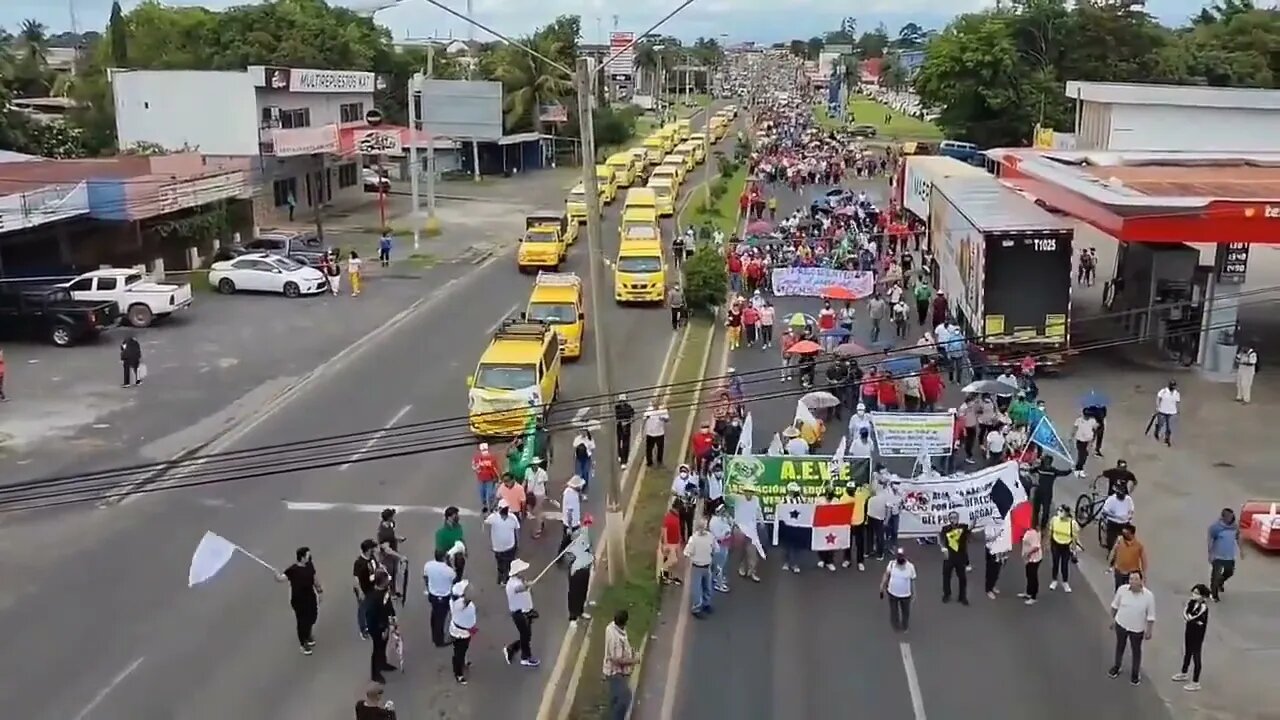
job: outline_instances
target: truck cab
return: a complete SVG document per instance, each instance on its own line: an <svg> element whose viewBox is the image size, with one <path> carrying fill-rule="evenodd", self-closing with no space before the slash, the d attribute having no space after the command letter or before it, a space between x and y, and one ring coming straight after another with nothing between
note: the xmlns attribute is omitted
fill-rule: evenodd
<svg viewBox="0 0 1280 720"><path fill-rule="evenodd" d="M649 180L647 187L654 192L657 212L660 217L669 217L674 215L676 202L677 190L672 178L658 175L660 167Z"/></svg>
<svg viewBox="0 0 1280 720"><path fill-rule="evenodd" d="M567 215L556 211L543 211L530 214L526 218L526 229L517 251L517 260L518 270L523 273L535 268L545 268L558 269L567 254L567 243L566 238L568 227Z"/></svg>
<svg viewBox="0 0 1280 720"><path fill-rule="evenodd" d="M565 205L568 224L572 226L587 222L588 210L588 206L584 188L582 183L577 183L570 191L566 199Z"/></svg>
<svg viewBox="0 0 1280 720"><path fill-rule="evenodd" d="M101 268L79 276L64 285L76 301L115 302L122 311L127 322L135 328L149 327L157 318L163 318L189 307L193 302L191 285L187 283L179 284L162 284L148 281L140 270L128 268Z"/></svg>
<svg viewBox="0 0 1280 720"><path fill-rule="evenodd" d="M627 188L634 182L636 177L634 159L629 152L619 152L607 158L606 164L614 173L614 183L617 188Z"/></svg>
<svg viewBox="0 0 1280 720"><path fill-rule="evenodd" d="M532 291L525 313L527 319L551 325L557 333L563 357L568 360L581 357L586 321L582 279L574 273L561 273L539 272Z"/></svg>
<svg viewBox="0 0 1280 720"><path fill-rule="evenodd" d="M519 319L507 319L495 330L489 345L482 355L472 375L467 378L469 427L473 433L481 437L511 437L522 433L529 427L531 418L545 418L558 394L562 359L559 339L555 330L549 324Z"/></svg>
<svg viewBox="0 0 1280 720"><path fill-rule="evenodd" d="M119 323L120 307L113 301L75 300L67 287L18 283L0 284L0 333L9 337L44 339L58 347L69 347L81 341L92 339Z"/></svg>
<svg viewBox="0 0 1280 720"><path fill-rule="evenodd" d="M619 242L623 243L629 240L645 239L660 240L660 228L656 207L636 207L625 209L619 225Z"/></svg>
<svg viewBox="0 0 1280 720"><path fill-rule="evenodd" d="M656 237L651 239L641 238L625 240L620 243L619 256L614 266L615 276L615 301L620 304L631 302L662 302L665 294L665 267L661 242Z"/></svg>
<svg viewBox="0 0 1280 720"><path fill-rule="evenodd" d="M645 138L643 142L643 147L645 148L648 165L652 167L659 165L665 157L667 152L665 139L659 134L655 133Z"/></svg>
<svg viewBox="0 0 1280 720"><path fill-rule="evenodd" d="M676 120L677 131L680 142L686 141L689 139L692 133L692 121L687 118Z"/></svg>

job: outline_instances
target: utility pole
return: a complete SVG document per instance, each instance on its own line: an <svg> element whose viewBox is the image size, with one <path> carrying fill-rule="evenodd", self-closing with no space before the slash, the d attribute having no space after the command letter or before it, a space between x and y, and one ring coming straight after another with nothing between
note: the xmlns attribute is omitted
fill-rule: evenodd
<svg viewBox="0 0 1280 720"><path fill-rule="evenodd" d="M595 171L595 146L592 104L594 100L593 86L594 59L581 56L576 63L576 79L582 151L582 179L587 207L587 239L589 251L589 280L591 285L592 329L598 390L602 395L610 392L601 320L602 308L602 283L600 266L603 262L601 243L600 208L597 179ZM621 499L620 474L610 464L604 465L607 476L606 513L605 533L608 538L608 579L611 584L619 577L626 577L624 520ZM599 432L604 435L617 430L610 417L602 420ZM599 440L601 447L616 447L616 438Z"/></svg>
<svg viewBox="0 0 1280 720"><path fill-rule="evenodd" d="M473 77L474 67L476 63L475 48L475 26L474 22L468 22L468 58L466 79L470 81ZM473 180L478 183L481 179L478 152L478 141L473 137L471 141L473 162ZM467 19L474 17L473 6L473 0L466 0L465 9Z"/></svg>
<svg viewBox="0 0 1280 720"><path fill-rule="evenodd" d="M437 227L436 208L436 169L435 137L428 132L427 169L427 200L429 225L433 228ZM435 45L429 43L427 53L426 80L434 79L434 63Z"/></svg>

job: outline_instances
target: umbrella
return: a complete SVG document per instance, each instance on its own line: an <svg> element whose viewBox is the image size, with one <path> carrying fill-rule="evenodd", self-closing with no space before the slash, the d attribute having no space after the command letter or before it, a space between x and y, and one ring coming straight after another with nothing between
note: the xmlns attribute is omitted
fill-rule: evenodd
<svg viewBox="0 0 1280 720"><path fill-rule="evenodd" d="M797 328L808 326L816 326L816 320L810 315L803 313L795 313L789 317L787 323L790 327Z"/></svg>
<svg viewBox="0 0 1280 720"><path fill-rule="evenodd" d="M1018 388L995 380L979 380L971 383L962 388L962 392L969 394L980 394L1013 395L1018 391Z"/></svg>
<svg viewBox="0 0 1280 720"><path fill-rule="evenodd" d="M836 300L845 300L850 301L858 299L858 295L850 289L840 286L832 285L823 288L820 293L821 297Z"/></svg>
<svg viewBox="0 0 1280 720"><path fill-rule="evenodd" d="M840 345L834 349L834 353L839 356L848 357L867 355L873 352L864 347L852 342L848 342Z"/></svg>
<svg viewBox="0 0 1280 720"><path fill-rule="evenodd" d="M807 340L801 340L792 345L786 352L786 354L795 355L801 355L814 354L821 351L821 346L815 342Z"/></svg>
<svg viewBox="0 0 1280 720"><path fill-rule="evenodd" d="M763 235L771 233L773 229L772 225L768 221L758 220L747 225L745 231L747 235Z"/></svg>
<svg viewBox="0 0 1280 720"><path fill-rule="evenodd" d="M889 372L896 376L902 376L919 373L921 369L921 361L919 357L913 356L899 356L895 357L889 357L882 361L882 366Z"/></svg>
<svg viewBox="0 0 1280 720"><path fill-rule="evenodd" d="M1109 399L1103 394L1095 390L1091 389L1081 398L1081 408L1100 407L1104 408L1109 406Z"/></svg>
<svg viewBox="0 0 1280 720"><path fill-rule="evenodd" d="M801 397L800 402L811 409L817 409L834 407L840 404L840 400L832 393L824 391L813 391Z"/></svg>

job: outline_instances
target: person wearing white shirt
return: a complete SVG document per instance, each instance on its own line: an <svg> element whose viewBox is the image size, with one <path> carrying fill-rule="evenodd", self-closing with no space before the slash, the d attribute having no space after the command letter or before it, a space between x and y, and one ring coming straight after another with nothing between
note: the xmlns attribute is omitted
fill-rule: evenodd
<svg viewBox="0 0 1280 720"><path fill-rule="evenodd" d="M733 520L735 528L743 537L743 556L738 571L740 576L749 578L755 582L760 582L758 571L759 563L763 556L763 548L759 536L759 525L764 519L759 499L751 487L743 487L741 496L733 503Z"/></svg>
<svg viewBox="0 0 1280 720"><path fill-rule="evenodd" d="M1109 551L1119 536L1123 527L1131 522L1134 516L1135 508L1132 497L1121 488L1116 488L1117 491L1107 497L1101 509L1101 516L1106 525L1105 536L1105 545Z"/></svg>
<svg viewBox="0 0 1280 720"><path fill-rule="evenodd" d="M1094 441L1098 427L1097 419L1082 413L1073 421L1073 430L1076 449L1076 460L1074 470L1077 477L1085 477L1084 468L1089 455L1089 445Z"/></svg>
<svg viewBox="0 0 1280 720"><path fill-rule="evenodd" d="M562 552L569 543L573 533L581 526L583 520L580 489L583 482L581 478L573 476L568 481L562 495L561 506L563 533L558 552Z"/></svg>
<svg viewBox="0 0 1280 720"><path fill-rule="evenodd" d="M874 450L874 446L871 437L871 431L869 427L861 427L856 434L849 442L847 448L848 455L853 458L864 459L868 459L872 457Z"/></svg>
<svg viewBox="0 0 1280 720"><path fill-rule="evenodd" d="M872 422L864 403L860 402L855 406L855 413L850 417L847 435L850 440L858 436L861 429L866 428L869 432L872 428Z"/></svg>
<svg viewBox="0 0 1280 720"><path fill-rule="evenodd" d="M783 434L787 439L784 446L786 454L794 456L805 456L809 454L809 446L800 436L799 431L793 427L788 427Z"/></svg>
<svg viewBox="0 0 1280 720"><path fill-rule="evenodd" d="M1002 390L996 395L1002 400L1009 399L1011 400L1018 387L1018 382L1016 377L1010 370L1006 368L1003 373L996 378L996 381L1004 385L1008 386L1009 390Z"/></svg>
<svg viewBox="0 0 1280 720"><path fill-rule="evenodd" d="M472 637L476 634L478 621L476 606L469 593L470 582L462 579L454 585L451 591L449 634L451 638L452 654L452 668L456 681L462 685L467 685L466 670L468 664L467 657Z"/></svg>
<svg viewBox="0 0 1280 720"><path fill-rule="evenodd" d="M645 439L645 456L646 466L652 467L656 462L659 466L663 464L666 428L670 418L668 411L664 408L651 405L645 412L643 420L643 428Z"/></svg>
<svg viewBox="0 0 1280 720"><path fill-rule="evenodd" d="M1250 344L1241 345L1234 362L1236 369L1236 401L1247 404L1251 402L1251 391L1256 371L1258 356L1256 351Z"/></svg>
<svg viewBox="0 0 1280 720"><path fill-rule="evenodd" d="M505 500L499 500L497 511L489 515L484 522L489 531L491 543L497 566L498 585L504 585L509 577L509 569L517 551L517 540L520 527L519 521L510 511Z"/></svg>
<svg viewBox="0 0 1280 720"><path fill-rule="evenodd" d="M716 591L728 593L729 589L726 570L732 538L733 528L727 517L727 507L721 503L715 510L709 522L709 530L716 544L712 559L713 584Z"/></svg>
<svg viewBox="0 0 1280 720"><path fill-rule="evenodd" d="M567 594L567 602L570 625L575 627L579 618L590 619L591 615L586 610L587 595L590 585L591 574L594 563L594 552L591 544L590 531L591 523L590 518L585 518L581 527L576 530L571 540L564 550L564 555L568 561L569 571Z"/></svg>
<svg viewBox="0 0 1280 720"><path fill-rule="evenodd" d="M445 636L445 628L453 586L457 579L457 573L446 561L446 552L437 548L433 559L426 563L423 570L423 575L426 587L425 591L431 609L430 616L430 626L432 641L435 646L442 647L446 645Z"/></svg>
<svg viewBox="0 0 1280 720"><path fill-rule="evenodd" d="M994 464L998 463L1004 456L1006 445L1006 436L998 429L994 429L989 431L984 439L984 445L986 449L989 463Z"/></svg>
<svg viewBox="0 0 1280 720"><path fill-rule="evenodd" d="M1158 442L1161 438L1161 430L1164 429L1164 441L1166 445L1171 446L1174 418L1178 415L1181 398L1176 382L1171 380L1166 386L1158 391L1156 398L1156 412L1148 426L1148 430L1154 430L1154 436Z"/></svg>
<svg viewBox="0 0 1280 720"><path fill-rule="evenodd" d="M713 612L712 600L713 592L712 565L716 544L708 528L706 520L699 519L692 534L686 544L683 553L690 560L692 580L691 612L696 618Z"/></svg>
<svg viewBox="0 0 1280 720"><path fill-rule="evenodd" d="M517 649L520 654L522 666L536 668L541 664L533 655L531 647L533 621L537 616L534 610L530 584L523 579L523 575L531 566L525 561L516 558L511 564L510 577L504 587L510 614L519 638L503 648L503 654L507 664L511 664Z"/></svg>
<svg viewBox="0 0 1280 720"><path fill-rule="evenodd" d="M888 511L889 494L885 486L881 485L876 487L873 495L867 499L866 506L867 529L870 541L870 556L883 560L886 552L884 533L884 526Z"/></svg>
<svg viewBox="0 0 1280 720"><path fill-rule="evenodd" d="M1107 675L1113 679L1119 676L1124 656L1126 645L1131 649L1131 684L1138 685L1141 680L1142 643L1152 637L1155 619L1154 596L1144 585L1144 578L1140 572L1131 572L1128 584L1117 589L1111 604L1112 628L1115 633L1115 645L1114 662Z"/></svg>
<svg viewBox="0 0 1280 720"><path fill-rule="evenodd" d="M880 596L889 600L891 626L894 631L906 633L909 629L911 600L914 594L914 585L917 575L915 567L907 558L903 549L897 548L894 561L888 564L880 584Z"/></svg>
<svg viewBox="0 0 1280 720"><path fill-rule="evenodd" d="M551 502L547 497L547 489L549 481L548 473L541 462L541 458L535 458L535 462L526 470L524 481L527 497L527 506L529 519L538 521L533 534L534 539L539 538L545 529L546 503Z"/></svg>
<svg viewBox="0 0 1280 720"><path fill-rule="evenodd" d="M579 430L572 442L574 460L575 474L584 480L584 485L581 492L586 495L591 479L594 461L593 457L596 445L590 431L584 428Z"/></svg>

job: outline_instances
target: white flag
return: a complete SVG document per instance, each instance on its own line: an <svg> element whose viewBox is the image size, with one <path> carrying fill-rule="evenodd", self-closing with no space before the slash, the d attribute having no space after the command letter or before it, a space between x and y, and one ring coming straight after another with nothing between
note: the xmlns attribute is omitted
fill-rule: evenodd
<svg viewBox="0 0 1280 720"><path fill-rule="evenodd" d="M243 554L274 573L279 574L278 570L261 559L212 531L206 531L192 556L189 572L189 588L205 582L213 577L225 567L237 551Z"/></svg>
<svg viewBox="0 0 1280 720"><path fill-rule="evenodd" d="M834 451L831 461L830 461L832 465L837 466L842 463L846 455L847 443L847 438L842 435Z"/></svg>
<svg viewBox="0 0 1280 720"><path fill-rule="evenodd" d="M784 452L784 447L780 436L778 433L774 433L766 452L767 455L772 456L781 456Z"/></svg>
<svg viewBox="0 0 1280 720"><path fill-rule="evenodd" d="M814 428L818 427L818 421L809 408L802 402L797 402L795 414L795 420L803 422L807 426Z"/></svg>
<svg viewBox="0 0 1280 720"><path fill-rule="evenodd" d="M741 432L736 450L737 454L751 454L754 452L753 429L753 416L749 411L741 427Z"/></svg>

